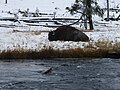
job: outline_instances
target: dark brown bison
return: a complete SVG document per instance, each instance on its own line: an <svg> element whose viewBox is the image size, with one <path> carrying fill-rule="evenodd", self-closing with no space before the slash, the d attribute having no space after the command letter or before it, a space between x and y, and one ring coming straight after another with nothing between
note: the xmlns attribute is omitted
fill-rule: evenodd
<svg viewBox="0 0 120 90"><path fill-rule="evenodd" d="M52 41L62 40L63 41L89 41L89 37L87 35L75 28L70 26L64 25L65 26L61 26L56 29L56 30L49 32L48 37L49 40Z"/></svg>

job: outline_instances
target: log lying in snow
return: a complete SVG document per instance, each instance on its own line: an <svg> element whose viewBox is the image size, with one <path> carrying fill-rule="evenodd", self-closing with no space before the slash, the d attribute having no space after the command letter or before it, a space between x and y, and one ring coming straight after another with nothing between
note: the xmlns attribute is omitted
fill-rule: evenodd
<svg viewBox="0 0 120 90"><path fill-rule="evenodd" d="M0 21L14 21L14 22L18 21L17 18L13 17L2 17L1 19L0 17Z"/></svg>

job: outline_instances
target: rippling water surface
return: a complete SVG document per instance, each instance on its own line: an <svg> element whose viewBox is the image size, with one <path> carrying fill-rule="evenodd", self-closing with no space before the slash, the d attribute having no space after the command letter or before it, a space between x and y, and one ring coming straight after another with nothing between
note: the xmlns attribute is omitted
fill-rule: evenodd
<svg viewBox="0 0 120 90"><path fill-rule="evenodd" d="M0 61L0 90L120 90L120 59L112 59L106 58L108 59L103 58L105 59L61 59L37 60L33 60L5 61Z"/></svg>

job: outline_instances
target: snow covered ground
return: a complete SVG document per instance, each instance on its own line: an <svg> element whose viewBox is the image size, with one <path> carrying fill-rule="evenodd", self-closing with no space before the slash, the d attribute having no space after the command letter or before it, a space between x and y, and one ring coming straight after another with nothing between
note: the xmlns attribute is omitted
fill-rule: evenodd
<svg viewBox="0 0 120 90"><path fill-rule="evenodd" d="M40 50L44 48L54 47L52 48L57 49L62 49L77 48L81 48L85 47L90 43L88 42L80 42L64 41L55 41L49 42L48 37L48 32L46 31L55 30L52 28L44 28L44 30L41 26L42 29L35 29L32 27L33 28L23 27L9 28L5 28L1 27L0 30L0 50L19 49L27 49ZM89 36L91 40L90 42L93 44L98 41L107 41L109 43L115 44L116 42L120 42L120 25L118 24L108 22L110 23L106 24L102 24L99 26L95 26L95 30L86 32L83 33L85 33Z"/></svg>
<svg viewBox="0 0 120 90"><path fill-rule="evenodd" d="M81 48L86 47L89 43L90 42L83 42L61 41L55 41L49 42L48 37L48 32L55 29L56 28L49 28L41 26L29 26L24 24L26 23L22 22L18 23L19 22L4 21L0 21L0 25L8 25L8 27L0 27L0 50L4 50L23 49L27 49L40 50L44 48L47 48L52 47L55 49L63 49L76 48L80 47ZM41 1L37 0L8 0L8 4L4 4L5 1L3 0L4 1L0 1L0 18L7 17L14 17L13 13L12 15L5 12L12 12L17 13L18 10L27 10L29 7L29 11L34 11L38 8L40 12L49 13L53 14L54 12L58 13L56 15L59 17L72 17L65 9L65 7L69 6L74 2L73 0L69 0L69 3L68 0L60 1L62 0L45 0ZM94 28L96 28L92 31L85 32L90 38L91 39L90 43L94 44L98 41L106 41L111 43L114 44L117 42L120 42L120 21L108 21L110 22L101 21L101 18L99 18L96 16L93 17L94 23ZM110 4L111 7L114 6L118 5L120 0L116 0L113 4ZM105 5L105 1L103 0L99 0L101 6L104 7ZM19 18L24 18L20 16L19 14ZM113 0L110 0L110 2L113 2ZM116 14L114 15L119 15L117 14ZM28 18L30 18L29 16Z"/></svg>

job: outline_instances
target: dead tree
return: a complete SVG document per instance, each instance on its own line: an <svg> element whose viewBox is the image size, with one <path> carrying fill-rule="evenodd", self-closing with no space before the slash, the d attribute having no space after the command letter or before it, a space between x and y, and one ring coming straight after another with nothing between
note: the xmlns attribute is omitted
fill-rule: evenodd
<svg viewBox="0 0 120 90"><path fill-rule="evenodd" d="M107 0L107 21L109 21L109 0Z"/></svg>
<svg viewBox="0 0 120 90"><path fill-rule="evenodd" d="M5 4L7 4L7 0L5 0Z"/></svg>

